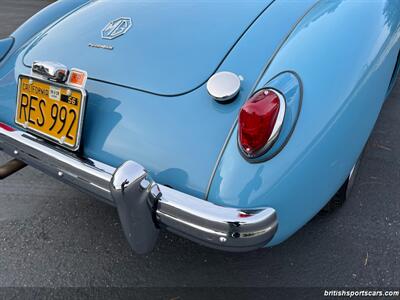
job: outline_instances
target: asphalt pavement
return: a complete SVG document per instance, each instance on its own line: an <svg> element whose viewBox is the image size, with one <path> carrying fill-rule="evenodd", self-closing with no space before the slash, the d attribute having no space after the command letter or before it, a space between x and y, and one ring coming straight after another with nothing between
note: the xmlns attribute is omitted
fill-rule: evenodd
<svg viewBox="0 0 400 300"><path fill-rule="evenodd" d="M400 86L399 82L384 106L366 149L351 198L341 208L330 214L318 216L292 237L281 245L248 253L235 254L221 252L203 247L163 231L156 250L145 257L132 253L122 233L116 210L29 167L10 177L0 183L0 286L69 287L95 286L99 287L118 286L164 287L213 286L239 287L243 286L314 287L338 286L345 287L363 286L378 287L400 286L400 133ZM0 0L0 38L8 35L22 22L51 1L33 0ZM0 153L0 164L10 158Z"/></svg>

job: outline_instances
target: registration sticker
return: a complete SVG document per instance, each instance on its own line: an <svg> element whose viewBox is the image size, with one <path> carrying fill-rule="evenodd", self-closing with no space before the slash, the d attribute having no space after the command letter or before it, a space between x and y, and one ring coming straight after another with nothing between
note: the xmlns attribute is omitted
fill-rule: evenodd
<svg viewBox="0 0 400 300"><path fill-rule="evenodd" d="M50 91L49 95L50 99L54 100L59 101L61 96L61 89L53 86L50 87Z"/></svg>

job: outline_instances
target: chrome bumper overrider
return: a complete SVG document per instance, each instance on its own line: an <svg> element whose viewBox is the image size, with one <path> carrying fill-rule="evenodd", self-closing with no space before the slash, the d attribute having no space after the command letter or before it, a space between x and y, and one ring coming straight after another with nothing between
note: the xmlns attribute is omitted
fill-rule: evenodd
<svg viewBox="0 0 400 300"><path fill-rule="evenodd" d="M271 208L245 209L222 207L156 183L152 180L142 166L132 161L127 161L117 169L94 160L80 158L71 153L53 146L27 133L20 131L9 131L0 127L0 150L44 172L116 206L118 211L125 234L134 251L142 254L152 250L156 242L160 226L174 233L213 248L231 251L246 251L255 249L265 246L273 237L277 229L277 219L275 210Z"/></svg>

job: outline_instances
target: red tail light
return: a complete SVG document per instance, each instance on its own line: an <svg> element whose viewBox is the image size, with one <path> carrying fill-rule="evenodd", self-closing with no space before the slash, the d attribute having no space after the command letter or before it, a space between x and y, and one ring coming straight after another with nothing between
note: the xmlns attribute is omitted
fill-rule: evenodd
<svg viewBox="0 0 400 300"><path fill-rule="evenodd" d="M240 147L247 157L254 158L264 154L272 145L276 139L282 126L286 108L285 101L282 95L275 91L270 89L264 89L257 92L244 104L239 113L238 128L238 139Z"/></svg>

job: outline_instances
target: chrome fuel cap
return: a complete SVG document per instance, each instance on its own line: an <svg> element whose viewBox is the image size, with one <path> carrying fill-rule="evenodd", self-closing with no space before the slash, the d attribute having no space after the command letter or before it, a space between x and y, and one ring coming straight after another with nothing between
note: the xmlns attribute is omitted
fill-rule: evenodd
<svg viewBox="0 0 400 300"><path fill-rule="evenodd" d="M215 74L208 80L207 84L207 88L208 92L216 101L221 102L227 102L231 100L236 97L239 92L241 84L241 78L236 74L231 72L223 71L224 72L219 72Z"/></svg>

